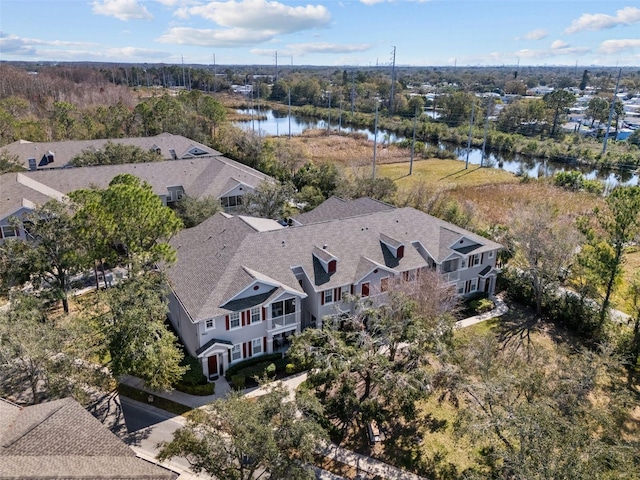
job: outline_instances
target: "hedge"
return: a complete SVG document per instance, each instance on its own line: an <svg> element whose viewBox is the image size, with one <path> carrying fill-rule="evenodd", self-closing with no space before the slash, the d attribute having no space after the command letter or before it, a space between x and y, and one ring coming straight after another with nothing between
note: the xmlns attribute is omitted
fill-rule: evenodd
<svg viewBox="0 0 640 480"><path fill-rule="evenodd" d="M270 363L282 359L282 353L273 353L257 356L252 358L238 363L228 368L225 374L226 379L230 382L233 375L246 368L265 362Z"/></svg>
<svg viewBox="0 0 640 480"><path fill-rule="evenodd" d="M192 395L200 396L204 396L213 395L215 392L215 383L208 383L201 385L190 385L181 383L177 383L174 387L178 391Z"/></svg>

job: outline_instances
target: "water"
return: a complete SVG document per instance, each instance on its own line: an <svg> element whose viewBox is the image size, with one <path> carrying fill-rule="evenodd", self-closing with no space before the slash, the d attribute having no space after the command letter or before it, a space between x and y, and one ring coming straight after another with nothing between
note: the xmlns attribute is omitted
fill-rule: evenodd
<svg viewBox="0 0 640 480"><path fill-rule="evenodd" d="M533 157L527 157L516 154L502 154L486 153L484 165L505 170L517 174L526 174L534 178L553 176L557 172L578 170L589 179L596 179L603 182L609 187L617 185L639 185L640 181L637 173L626 171L613 171L550 161ZM298 135L309 129L328 129L327 119L281 114L272 110L241 109L236 112L247 115L255 115L257 119L240 122L235 122L234 125L248 131L254 131L262 136L288 136L290 127L291 135ZM331 120L331 130L352 133L364 134L372 142L376 136L371 129L361 129L340 125L337 108ZM437 148L453 152L458 160L467 161L467 148L458 146L440 143ZM377 139L378 143L393 143L406 139L391 132L379 128ZM482 150L477 148L470 148L468 155L469 164L480 165L482 158ZM257 120L259 115L267 119Z"/></svg>

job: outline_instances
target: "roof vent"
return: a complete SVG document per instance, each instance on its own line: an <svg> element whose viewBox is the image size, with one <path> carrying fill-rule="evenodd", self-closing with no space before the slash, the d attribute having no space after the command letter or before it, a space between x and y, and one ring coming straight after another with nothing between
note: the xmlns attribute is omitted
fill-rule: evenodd
<svg viewBox="0 0 640 480"><path fill-rule="evenodd" d="M328 246L327 244L324 244L322 248L325 250L329 247Z"/></svg>

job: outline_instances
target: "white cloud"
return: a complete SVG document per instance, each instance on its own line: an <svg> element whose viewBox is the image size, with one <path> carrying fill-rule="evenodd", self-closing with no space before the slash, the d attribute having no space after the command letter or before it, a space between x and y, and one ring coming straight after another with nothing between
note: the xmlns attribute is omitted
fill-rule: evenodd
<svg viewBox="0 0 640 480"><path fill-rule="evenodd" d="M550 49L523 49L518 51L513 54L515 57L529 59L542 59L565 55L580 56L590 52L591 49L584 47L570 47L567 43L560 46L553 47L553 43Z"/></svg>
<svg viewBox="0 0 640 480"><path fill-rule="evenodd" d="M634 7L626 7L617 11L615 16L604 14L584 14L573 22L564 32L570 34L586 30L598 31L611 28L618 26L622 26L631 25L635 23L640 23L640 8Z"/></svg>
<svg viewBox="0 0 640 480"><path fill-rule="evenodd" d="M174 27L157 39L158 42L164 43L184 45L192 45L208 47L231 47L250 46L269 40L274 37L274 32L262 31L255 31L238 28L224 30L204 29L198 29L186 27Z"/></svg>
<svg viewBox="0 0 640 480"><path fill-rule="evenodd" d="M569 45L569 44L561 40L555 40L551 45L551 49L563 49L570 46Z"/></svg>
<svg viewBox="0 0 640 480"><path fill-rule="evenodd" d="M615 39L602 42L598 50L598 53L606 54L608 55L615 54L622 51L629 50L640 49L640 39Z"/></svg>
<svg viewBox="0 0 640 480"><path fill-rule="evenodd" d="M106 56L114 58L133 59L158 59L170 57L170 53L157 50L148 49L133 47L123 47L121 48L111 48L106 50L104 54Z"/></svg>
<svg viewBox="0 0 640 480"><path fill-rule="evenodd" d="M185 8L181 10L180 15L200 16L221 26L235 28L251 29L281 33L292 33L313 28L324 27L332 18L327 8L321 5L289 6L276 1L256 0L232 0L225 2L216 1L203 5Z"/></svg>
<svg viewBox="0 0 640 480"><path fill-rule="evenodd" d="M137 0L96 0L92 2L92 13L108 16L111 16L123 21L127 21L133 19L144 19L149 20L153 18L153 15L143 5L139 4Z"/></svg>
<svg viewBox="0 0 640 480"><path fill-rule="evenodd" d="M366 51L372 48L370 44L338 44L322 42L316 43L309 43L291 44L282 49L278 47L278 52L285 56L303 56L306 54L312 54L316 53L325 54L347 54ZM262 56L272 56L275 50L271 49L253 49L250 53Z"/></svg>
<svg viewBox="0 0 640 480"><path fill-rule="evenodd" d="M546 30L542 29L537 29L528 32L524 35L521 37L516 37L516 40L538 40L546 38L548 36L548 32Z"/></svg>
<svg viewBox="0 0 640 480"><path fill-rule="evenodd" d="M360 0L360 2L366 5L372 5L385 2L390 3L396 3L400 1L424 3L431 1L432 0Z"/></svg>
<svg viewBox="0 0 640 480"><path fill-rule="evenodd" d="M8 34L4 32L0 32L0 51L7 54L14 55L21 55L34 56L40 53L36 47L41 46L64 47L70 46L77 47L84 47L96 45L88 42L75 42L56 40L45 40L19 37L12 34Z"/></svg>

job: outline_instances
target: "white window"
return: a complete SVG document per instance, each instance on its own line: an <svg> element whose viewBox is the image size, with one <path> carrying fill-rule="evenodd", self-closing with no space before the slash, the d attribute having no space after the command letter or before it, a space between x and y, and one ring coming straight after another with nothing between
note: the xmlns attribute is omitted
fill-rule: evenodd
<svg viewBox="0 0 640 480"><path fill-rule="evenodd" d="M480 263L480 255L476 254L474 255L472 255L469 259L469 267L477 265Z"/></svg>
<svg viewBox="0 0 640 480"><path fill-rule="evenodd" d="M410 281L412 282L416 280L416 271L414 270L410 270L408 271L404 271L403 274L403 280L406 281Z"/></svg>
<svg viewBox="0 0 640 480"><path fill-rule="evenodd" d="M465 285L464 282L461 282L457 284L457 293L459 294L463 294L464 292Z"/></svg>
<svg viewBox="0 0 640 480"><path fill-rule="evenodd" d="M179 200L183 198L183 191L181 190L177 190L176 193L176 200Z"/></svg>
<svg viewBox="0 0 640 480"><path fill-rule="evenodd" d="M205 323L205 329L208 330L215 328L215 323L214 319L207 319Z"/></svg>
<svg viewBox="0 0 640 480"><path fill-rule="evenodd" d="M470 289L469 291L471 292L475 292L477 289L478 284L478 280L479 279L475 278L471 280Z"/></svg>
<svg viewBox="0 0 640 480"><path fill-rule="evenodd" d="M234 344L231 350L231 360L234 361L239 360L243 357L242 356L241 344Z"/></svg>
<svg viewBox="0 0 640 480"><path fill-rule="evenodd" d="M252 354L255 355L263 353L263 339L261 338L257 338L252 340Z"/></svg>
<svg viewBox="0 0 640 480"><path fill-rule="evenodd" d="M494 254L493 250L492 252L491 250L488 254L488 258L493 258Z"/></svg>
<svg viewBox="0 0 640 480"><path fill-rule="evenodd" d="M240 313L238 312L234 312L230 314L230 329L239 328L240 326Z"/></svg>
<svg viewBox="0 0 640 480"><path fill-rule="evenodd" d="M333 289L329 289L324 291L324 304L328 304L333 303Z"/></svg>
<svg viewBox="0 0 640 480"><path fill-rule="evenodd" d="M2 238L7 238L14 237L18 236L17 228L16 230L13 226L7 225L3 225L2 228Z"/></svg>
<svg viewBox="0 0 640 480"><path fill-rule="evenodd" d="M261 308L259 307L255 307L251 309L251 323L255 323L261 321Z"/></svg>

